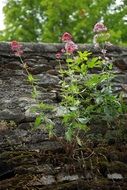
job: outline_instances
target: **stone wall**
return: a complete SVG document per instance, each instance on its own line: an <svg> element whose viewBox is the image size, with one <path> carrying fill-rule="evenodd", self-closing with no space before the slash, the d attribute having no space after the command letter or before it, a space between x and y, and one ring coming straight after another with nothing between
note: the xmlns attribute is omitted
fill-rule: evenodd
<svg viewBox="0 0 127 190"><path fill-rule="evenodd" d="M20 62L19 58L15 56L11 50L9 43L0 43L0 120L13 120L19 123L26 121L29 121L33 119L29 112L29 107L35 103L31 97L31 87L25 78L27 77L25 71L23 71L22 65ZM59 80L58 71L59 65L56 60L55 55L63 46L62 44L43 44L27 43L23 43L24 53L22 57L25 63L29 66L29 71L38 79L38 89L41 93L39 98L48 103L55 104L59 103ZM110 46L112 47L107 47L107 56L114 61L115 68L117 76L115 81L116 89L119 90L123 89L126 93L127 87L127 72L126 74L127 68L127 48L123 48L114 46ZM79 50L88 50L92 52L96 56L101 55L100 50L96 49L92 46L88 45L79 45ZM62 62L63 68L65 65L64 60Z"/></svg>
<svg viewBox="0 0 127 190"><path fill-rule="evenodd" d="M31 125L34 119L30 112L29 108L35 103L31 97L31 87L26 79L26 75L18 58L14 56L8 43L1 43L0 46L0 125L0 190L27 190L25 189L33 190L57 190L87 190L94 190L101 189L105 190L109 189L114 190L127 190L127 146L126 142L123 142L112 145L110 142L106 145L95 142L85 142L88 143L81 147L74 147L73 143L69 144L62 138L60 132L60 137L49 139L47 134L44 128L37 128L35 131ZM38 87L41 92L40 97L43 101L59 106L60 99L59 96L59 87L58 64L55 58L55 54L64 46L60 44L23 44L24 51L23 59L29 67L29 71L40 80L38 82ZM107 48L107 56L111 59L113 59L115 72L117 76L114 82L117 91L122 90L124 91L126 97L127 73L127 48L122 48L113 46ZM79 49L92 51L95 56L101 55L100 51L89 45L79 45ZM6 122L1 120L13 120L17 123L17 127L12 123ZM64 60L61 66L65 67ZM56 123L58 127L60 125Z"/></svg>

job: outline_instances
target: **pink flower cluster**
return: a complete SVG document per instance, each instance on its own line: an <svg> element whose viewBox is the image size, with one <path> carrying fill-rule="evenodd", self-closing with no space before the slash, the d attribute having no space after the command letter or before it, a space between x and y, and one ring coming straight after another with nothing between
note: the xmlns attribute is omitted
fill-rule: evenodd
<svg viewBox="0 0 127 190"><path fill-rule="evenodd" d="M61 52L57 52L59 53L56 53L56 58L59 59L61 58Z"/></svg>
<svg viewBox="0 0 127 190"><path fill-rule="evenodd" d="M68 41L65 45L65 51L70 54L71 54L76 50L78 49L77 45L72 41Z"/></svg>
<svg viewBox="0 0 127 190"><path fill-rule="evenodd" d="M78 47L72 40L72 37L70 33L66 32L62 35L62 39L61 37L63 43L64 42L65 42L65 46L63 50L62 48L61 51L56 54L56 58L59 59L60 59L61 56L63 52L64 54L65 52L69 54L72 54L76 49L77 51Z"/></svg>
<svg viewBox="0 0 127 190"><path fill-rule="evenodd" d="M105 24L102 23L96 23L93 30L95 33L99 33L107 31L107 27L103 25Z"/></svg>
<svg viewBox="0 0 127 190"><path fill-rule="evenodd" d="M60 52L56 53L56 58L59 59L61 58L62 53L65 53L66 52L64 48L62 48Z"/></svg>
<svg viewBox="0 0 127 190"><path fill-rule="evenodd" d="M14 53L16 56L21 56L23 53L22 46L19 42L15 41L12 41L10 45L11 45L11 49Z"/></svg>
<svg viewBox="0 0 127 190"><path fill-rule="evenodd" d="M62 39L61 37L62 41L63 42L67 42L72 40L72 37L70 33L66 32L62 35Z"/></svg>

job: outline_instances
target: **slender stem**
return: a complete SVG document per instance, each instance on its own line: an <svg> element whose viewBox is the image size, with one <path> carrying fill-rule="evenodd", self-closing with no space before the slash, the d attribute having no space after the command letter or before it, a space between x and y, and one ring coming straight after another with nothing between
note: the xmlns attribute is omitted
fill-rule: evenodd
<svg viewBox="0 0 127 190"><path fill-rule="evenodd" d="M19 56L19 58L22 64L23 64L23 68L24 68L27 74L27 76L31 75L31 74L27 68L27 64L25 63L24 62L21 56ZM33 92L38 90L36 90L36 85L35 87L33 80L30 84L31 84L33 91ZM36 99L36 98L35 97L35 99Z"/></svg>

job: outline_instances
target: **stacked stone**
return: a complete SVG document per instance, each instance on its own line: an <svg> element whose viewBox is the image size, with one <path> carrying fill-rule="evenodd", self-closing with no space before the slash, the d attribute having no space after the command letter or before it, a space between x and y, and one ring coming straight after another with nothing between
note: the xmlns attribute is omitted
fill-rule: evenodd
<svg viewBox="0 0 127 190"><path fill-rule="evenodd" d="M32 89L31 86L27 80L27 76L23 68L19 58L15 56L11 50L9 43L0 43L0 120L13 120L19 123L21 122L33 120L33 117L30 112L30 107L35 104L34 100L31 97L31 93ZM57 52L63 48L63 44L48 44L22 43L24 52L22 56L23 61L27 64L30 72L34 77L38 79L37 84L37 88L40 92L39 99L50 104L58 104L60 100L59 97L59 83L60 79L58 69L59 71L59 64L55 56ZM114 68L116 73L116 77L114 81L116 91L123 91L126 98L127 86L127 76L126 72L127 68L127 48L123 48L115 46L106 47L107 51L106 56L113 61L115 67ZM91 45L80 45L78 46L81 51L86 50L93 52L93 56L101 56L100 50L96 48ZM65 57L61 57L62 68L66 67L65 62Z"/></svg>

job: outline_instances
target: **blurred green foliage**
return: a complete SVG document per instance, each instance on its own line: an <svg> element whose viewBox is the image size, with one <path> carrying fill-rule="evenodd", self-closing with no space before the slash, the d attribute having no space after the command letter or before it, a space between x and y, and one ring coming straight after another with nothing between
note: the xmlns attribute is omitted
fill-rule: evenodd
<svg viewBox="0 0 127 190"><path fill-rule="evenodd" d="M121 5L116 4L116 0L54 0L8 0L4 7L5 21L4 19L5 25L5 29L0 32L0 40L4 41L19 40L17 41L50 42L60 42L60 37L65 31L69 32L73 35L76 42L79 43L92 43L93 34L93 27L95 23L100 21L104 21L105 25L108 27L111 34L111 42L117 44L123 44L121 45L127 44L127 0L121 0Z"/></svg>

